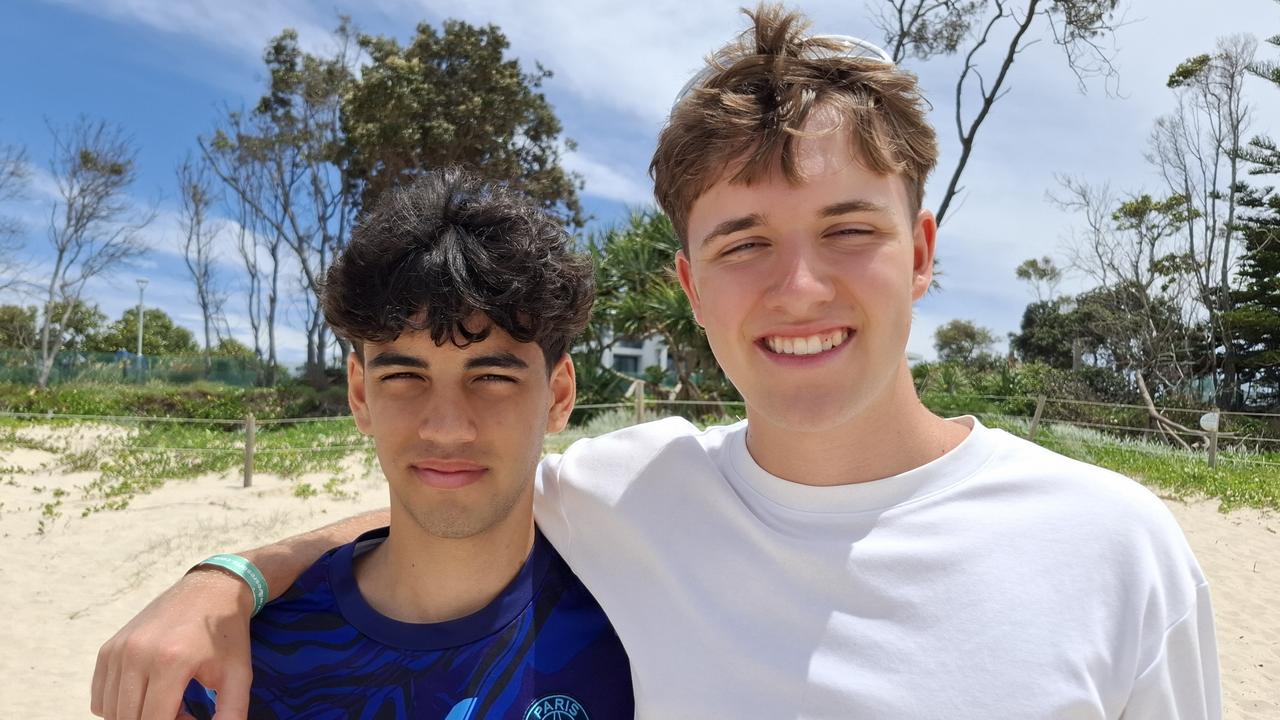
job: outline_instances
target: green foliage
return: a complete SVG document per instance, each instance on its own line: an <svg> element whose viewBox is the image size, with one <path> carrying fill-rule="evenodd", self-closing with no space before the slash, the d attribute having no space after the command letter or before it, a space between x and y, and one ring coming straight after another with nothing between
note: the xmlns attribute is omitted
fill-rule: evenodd
<svg viewBox="0 0 1280 720"><path fill-rule="evenodd" d="M1024 311L1019 332L1011 337L1011 346L1018 358L1027 363L1039 362L1057 368L1070 369L1073 364L1073 345L1083 334L1078 315L1072 312L1073 306L1065 298L1033 302L1027 305Z"/></svg>
<svg viewBox="0 0 1280 720"><path fill-rule="evenodd" d="M1242 287L1233 292L1234 308L1225 315L1233 330L1237 345L1237 360L1241 380L1249 384L1259 403L1280 405L1280 194L1248 189L1241 196L1242 216L1240 226L1243 251L1238 272Z"/></svg>
<svg viewBox="0 0 1280 720"><path fill-rule="evenodd" d="M63 453L62 461L81 470L98 469L100 476L83 488L85 498L94 502L84 513L125 508L133 498L161 487L168 481L188 479L210 474L236 473L244 465L243 426L193 423L144 423L127 435L104 441L91 453ZM342 486L347 479L342 468L343 460L354 453L369 458L374 448L347 417L307 422L260 426L256 436L255 471L295 479L307 473L320 473L330 475L323 489L334 497L346 496ZM313 486L303 483L295 487L294 494L299 497L312 497L318 492Z"/></svg>
<svg viewBox="0 0 1280 720"><path fill-rule="evenodd" d="M90 304L82 300L77 299L71 301L61 300L51 303L45 315L51 322L50 329L51 344L54 338L59 337L63 339L62 350L74 352L92 349L95 339L102 331L106 316L98 308L96 304ZM68 315L65 323L58 322L68 310Z"/></svg>
<svg viewBox="0 0 1280 720"><path fill-rule="evenodd" d="M1075 322L1077 328L1088 331L1086 349L1096 355L1104 353L1116 367L1150 368L1162 365L1178 365L1190 368L1203 364L1209 350L1204 341L1205 333L1202 327L1186 323L1174 299L1161 295L1152 295L1150 289L1135 282L1122 282L1109 287L1097 287L1076 297Z"/></svg>
<svg viewBox="0 0 1280 720"><path fill-rule="evenodd" d="M168 314L159 308L146 308L143 317L143 354L147 356L197 354L199 350L191 331L176 324ZM122 349L135 353L137 348L138 316L137 307L130 307L124 311L120 319L114 322L101 333L90 338L85 345L86 350L96 352L112 352Z"/></svg>
<svg viewBox="0 0 1280 720"><path fill-rule="evenodd" d="M0 387L0 411L57 414L196 418L201 419L242 419L251 413L260 419L345 415L349 412L344 388L315 389L299 384L287 384L269 388L247 388L201 383L179 386L160 384L136 385L58 385L40 391L24 384L2 383Z"/></svg>
<svg viewBox="0 0 1280 720"><path fill-rule="evenodd" d="M230 358L248 361L252 361L256 360L256 356L253 350L243 343L233 338L222 338L212 349L211 354L213 357Z"/></svg>
<svg viewBox="0 0 1280 720"><path fill-rule="evenodd" d="M1275 482L1275 467L1260 463L1280 463L1280 454L1246 454L1220 452L1218 468L1210 468L1205 456L1137 439L1121 439L1107 433L1089 429L1063 425L1043 424L1037 432L1036 443L1061 454L1115 471L1180 498L1212 497L1220 500L1220 510L1224 512L1239 507L1280 509L1280 484ZM983 423L1025 436L1027 429L1026 421L984 418Z"/></svg>
<svg viewBox="0 0 1280 720"><path fill-rule="evenodd" d="M1050 290L1050 297L1045 299L1052 299L1052 289L1062 280L1062 271L1056 265L1051 257L1044 256L1038 259L1034 258L1028 259L1019 264L1015 271L1016 278L1030 283L1037 288L1037 296L1041 296L1040 286L1047 286Z"/></svg>
<svg viewBox="0 0 1280 720"><path fill-rule="evenodd" d="M981 356L989 355L996 338L991 331L966 320L955 319L938 327L935 333L934 347L938 353L939 359L945 362L954 361L966 362L974 360Z"/></svg>
<svg viewBox="0 0 1280 720"><path fill-rule="evenodd" d="M511 184L578 227L583 224L577 192L581 180L561 168L560 146L574 147L560 137L561 125L540 88L551 72L537 65L535 72L525 73L517 59L504 57L510 45L505 35L494 25L479 27L455 20L445 20L441 31L423 22L407 47L388 37L360 34L358 42L371 58L343 100L343 116L352 176L363 184L362 206L368 207L381 192L426 169L452 165L467 166L496 181Z"/></svg>
<svg viewBox="0 0 1280 720"><path fill-rule="evenodd" d="M633 213L625 225L612 228L593 238L590 248L596 268L597 298L587 344L599 345L623 337L642 339L659 335L665 343L673 363L681 399L736 399L737 395L725 378L712 354L704 332L699 325L672 269L675 254L680 248L680 242L669 219L655 209Z"/></svg>
<svg viewBox="0 0 1280 720"><path fill-rule="evenodd" d="M1034 397L1044 394L1047 398L1121 404L1136 404L1141 400L1124 375L1108 368L1088 367L1073 371L1035 362L1016 365L995 361L986 363L947 362L943 363L921 363L911 368L917 391L925 404L939 414L954 414L979 410L1029 416L1034 408ZM1050 414L1060 419L1104 422L1110 424L1145 424L1145 411L1136 409L1121 412L1085 405L1062 404L1053 406Z"/></svg>
<svg viewBox="0 0 1280 720"><path fill-rule="evenodd" d="M80 148L77 157L79 169L87 174L98 175L105 177L117 178L125 176L132 169L134 164L131 160L125 161L96 152L89 148Z"/></svg>
<svg viewBox="0 0 1280 720"><path fill-rule="evenodd" d="M38 332L37 321L38 309L34 306L25 307L14 305L0 305L0 349L9 349L26 350L34 348L38 340Z"/></svg>
<svg viewBox="0 0 1280 720"><path fill-rule="evenodd" d="M1170 75L1167 80L1166 86L1172 89L1180 88L1203 76L1209 69L1213 58L1207 54L1201 54L1190 58L1180 63Z"/></svg>
<svg viewBox="0 0 1280 720"><path fill-rule="evenodd" d="M597 414L594 409L578 409L585 405L620 403L624 401L624 396L630 385L630 381L603 365L600 351L590 350L574 353L577 397L573 417L577 422Z"/></svg>

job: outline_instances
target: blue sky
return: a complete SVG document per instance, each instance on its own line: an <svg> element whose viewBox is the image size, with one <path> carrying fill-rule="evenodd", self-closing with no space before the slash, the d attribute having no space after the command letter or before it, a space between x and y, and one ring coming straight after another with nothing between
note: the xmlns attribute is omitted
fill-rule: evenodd
<svg viewBox="0 0 1280 720"><path fill-rule="evenodd" d="M140 206L157 203L161 215L146 234L152 250L145 259L93 284L87 294L113 319L136 300L135 277L148 277L147 304L160 306L191 329L200 325L193 290L182 265L174 221L174 167L215 120L221 106L253 103L264 85L259 53L267 39L285 27L298 28L304 47L323 51L338 13L349 13L363 30L407 39L420 20L436 24L446 17L499 25L512 41L512 53L528 66L538 61L556 73L544 88L578 150L565 163L585 177L584 205L599 226L619 222L630 208L651 202L646 163L672 98L708 52L743 27L738 1L619 3L499 0L369 0L359 3L220 0L14 0L0 4L0 84L8 101L0 106L0 143L24 144L37 171L24 200L0 208L25 223L28 255L38 277L50 201L46 167L51 144L46 122L64 126L81 114L120 123L139 144L140 181L132 193ZM1216 37L1241 32L1280 34L1280 4L1269 0L1225 0L1207 5L1193 0L1134 0L1122 4L1127 23L1114 38L1118 83L1110 93L1097 81L1082 95L1058 48L1045 40L1030 48L1013 67L1008 94L985 123L965 177L963 202L942 227L939 242L943 288L920 302L908 350L930 357L933 329L952 318L972 319L1003 336L1016 328L1031 291L1013 277L1013 268L1026 257L1062 254L1072 221L1045 200L1059 173L1110 182L1116 190L1158 189L1157 179L1143 159L1151 124L1174 105L1163 79L1181 59L1212 50ZM911 65L932 101L944 153L925 202L940 197L958 152L951 117L954 58ZM813 18L816 30L879 39L866 3L846 2L795 2ZM1280 135L1280 93L1255 81L1248 88L1254 131ZM304 353L299 313L285 312L281 352L285 361L299 362ZM227 308L233 331L247 334L229 246L222 269L232 294Z"/></svg>

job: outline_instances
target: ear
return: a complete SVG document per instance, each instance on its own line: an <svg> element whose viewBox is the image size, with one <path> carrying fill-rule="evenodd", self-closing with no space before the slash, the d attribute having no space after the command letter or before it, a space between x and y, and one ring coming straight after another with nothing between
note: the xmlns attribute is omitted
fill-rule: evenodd
<svg viewBox="0 0 1280 720"><path fill-rule="evenodd" d="M913 300L920 300L929 289L932 283L937 229L936 221L932 212L927 209L921 209L918 213L913 229L913 267L912 292Z"/></svg>
<svg viewBox="0 0 1280 720"><path fill-rule="evenodd" d="M372 423L368 405L365 383L365 370L363 362L354 351L348 355L347 372L348 401L358 429L365 435L372 436Z"/></svg>
<svg viewBox="0 0 1280 720"><path fill-rule="evenodd" d="M701 316L700 298L693 280L691 264L684 249L676 252L675 261L676 273L681 286L690 303L696 321L701 327L703 324Z"/></svg>
<svg viewBox="0 0 1280 720"><path fill-rule="evenodd" d="M576 399L576 375L574 365L569 355L565 354L556 364L552 371L549 381L552 397L552 403L548 411L547 432L554 433L562 431L568 424Z"/></svg>

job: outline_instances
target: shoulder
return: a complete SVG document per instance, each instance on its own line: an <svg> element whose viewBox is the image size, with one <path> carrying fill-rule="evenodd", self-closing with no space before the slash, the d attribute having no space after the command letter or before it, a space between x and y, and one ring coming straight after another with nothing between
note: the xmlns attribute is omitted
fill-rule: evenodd
<svg viewBox="0 0 1280 720"><path fill-rule="evenodd" d="M1172 516L1159 498L1137 480L1100 466L1074 459L1001 430L985 429L990 435L993 452L981 472L984 481L1025 485L1032 492L1054 498L1075 509L1080 504L1090 506L1092 513L1110 517L1121 516L1135 520L1160 525L1172 520Z"/></svg>
<svg viewBox="0 0 1280 720"><path fill-rule="evenodd" d="M1183 592L1191 595L1204 578L1181 528L1164 501L1137 480L1088 463L1073 459L1000 430L985 430L992 435L994 449L990 459L974 479L975 489L991 501L992 507L1022 514L1030 521L1042 524L1044 531L1070 544L1082 556L1113 567L1119 572L1146 577L1154 582L1166 584L1175 577Z"/></svg>
<svg viewBox="0 0 1280 720"><path fill-rule="evenodd" d="M260 624L281 613L311 612L335 608L334 595L330 575L330 570L335 556L348 546L344 545L328 551L309 567L276 599L266 604L253 620L254 624Z"/></svg>
<svg viewBox="0 0 1280 720"><path fill-rule="evenodd" d="M658 477L670 477L673 472L685 477L718 472L717 465L727 438L745 427L745 422L727 426L714 426L702 431L684 418L668 418L633 426L573 443L562 455L548 455L543 462L539 472L550 494L559 486L569 493L576 490L606 494L619 493L632 484Z"/></svg>

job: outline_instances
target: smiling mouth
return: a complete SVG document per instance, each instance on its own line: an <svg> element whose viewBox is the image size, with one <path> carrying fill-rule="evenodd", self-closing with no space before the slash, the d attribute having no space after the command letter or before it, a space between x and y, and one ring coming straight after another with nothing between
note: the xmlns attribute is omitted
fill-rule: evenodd
<svg viewBox="0 0 1280 720"><path fill-rule="evenodd" d="M801 356L808 356L820 354L841 346L848 340L852 333L849 328L841 328L836 330L800 337L774 336L767 336L761 339L760 343L767 350L775 354Z"/></svg>

